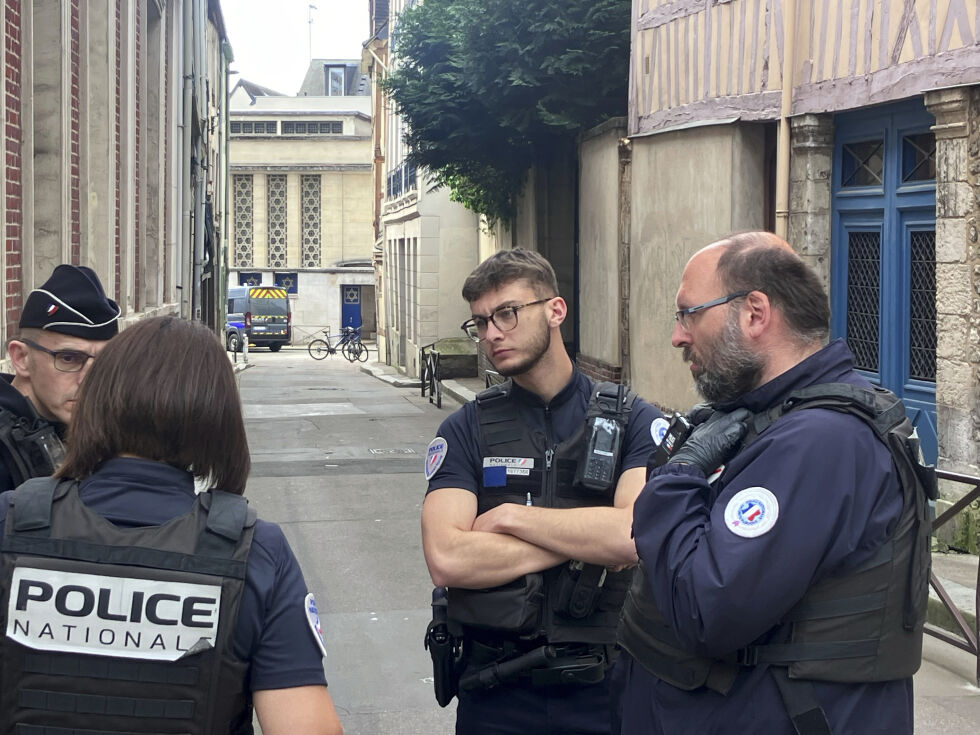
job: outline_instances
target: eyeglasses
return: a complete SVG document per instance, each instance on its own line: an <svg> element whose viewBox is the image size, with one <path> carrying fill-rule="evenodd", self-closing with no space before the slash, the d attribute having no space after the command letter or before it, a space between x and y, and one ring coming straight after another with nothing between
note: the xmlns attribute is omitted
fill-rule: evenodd
<svg viewBox="0 0 980 735"><path fill-rule="evenodd" d="M493 323L496 328L502 332L514 330L518 323L518 311L526 307L545 303L557 297L550 297L522 304L511 306L504 306L497 309L487 316L475 316L461 324L461 329L472 339L477 342L481 341L486 338L488 324Z"/></svg>
<svg viewBox="0 0 980 735"><path fill-rule="evenodd" d="M53 351L31 340L21 338L19 341L23 342L33 349L47 353L53 357L55 367L59 372L72 373L81 371L89 359L94 359L94 356L84 352L75 350L61 350Z"/></svg>
<svg viewBox="0 0 980 735"><path fill-rule="evenodd" d="M690 326L687 316L710 308L716 306L728 303L734 300L748 295L752 291L741 291L709 301L699 305L679 310L675 312L675 321L678 322L683 329L688 330Z"/></svg>

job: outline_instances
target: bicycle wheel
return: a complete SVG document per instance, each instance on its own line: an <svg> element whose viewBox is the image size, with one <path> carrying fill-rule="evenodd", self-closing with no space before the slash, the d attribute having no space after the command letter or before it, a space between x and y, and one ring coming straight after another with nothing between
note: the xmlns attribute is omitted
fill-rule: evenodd
<svg viewBox="0 0 980 735"><path fill-rule="evenodd" d="M356 359L362 363L367 361L369 352L367 347L363 343L359 342L356 342L357 350Z"/></svg>
<svg viewBox="0 0 980 735"><path fill-rule="evenodd" d="M313 339L308 346L308 351L311 357L317 360L323 360L329 353L329 347L326 341L319 339Z"/></svg>
<svg viewBox="0 0 980 735"><path fill-rule="evenodd" d="M349 343L344 343L341 349L341 353L344 358L353 363L355 361L356 357L352 348L354 343L347 342Z"/></svg>

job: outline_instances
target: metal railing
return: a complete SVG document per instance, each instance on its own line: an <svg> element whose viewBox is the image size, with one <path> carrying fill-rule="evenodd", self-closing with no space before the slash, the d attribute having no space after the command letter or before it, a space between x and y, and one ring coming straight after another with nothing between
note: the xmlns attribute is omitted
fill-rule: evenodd
<svg viewBox="0 0 980 735"><path fill-rule="evenodd" d="M953 618L960 633L960 636L928 623L924 626L926 633L973 655L976 659L976 681L980 687L980 647L977 642L980 638L980 585L980 565L978 565L977 584L975 591L975 622L972 628L934 573L930 574L930 583L945 607ZM945 524L973 502L980 499L980 478L937 469L937 476L942 479L974 486L974 487L942 514L936 518L933 524L933 532Z"/></svg>
<svg viewBox="0 0 980 735"><path fill-rule="evenodd" d="M435 343L421 347L419 351L419 358L421 385L421 397L425 398L428 391L429 403L435 403L437 408L441 408L442 390L440 379L440 353L435 348Z"/></svg>

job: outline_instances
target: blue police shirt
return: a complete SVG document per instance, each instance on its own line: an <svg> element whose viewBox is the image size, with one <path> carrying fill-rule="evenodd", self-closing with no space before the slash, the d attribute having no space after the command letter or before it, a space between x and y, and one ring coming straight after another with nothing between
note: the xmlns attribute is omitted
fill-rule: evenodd
<svg viewBox="0 0 980 735"><path fill-rule="evenodd" d="M326 684L321 653L306 616L305 599L308 590L299 565L278 524L257 520L247 564L246 583L241 601L234 644L236 656L249 662L247 690L252 691ZM129 458L116 458L106 462L92 475L79 483L79 496L85 505L117 526L130 527L162 524L189 511L195 500L193 477L189 473L160 462ZM9 505L10 492L0 496L0 539Z"/></svg>
<svg viewBox="0 0 980 735"><path fill-rule="evenodd" d="M816 580L854 568L870 558L890 536L902 512L902 489L888 449L862 420L848 414L814 408L785 415L729 462L719 480L711 486L698 468L668 465L657 470L633 506L636 548L652 585L657 606L681 641L698 655L723 656L749 644L774 627ZM623 664L629 671L623 710L623 733L729 732L777 734L794 732L774 682L765 667L743 668L727 697L703 688L686 692L659 680L627 657ZM913 731L911 678L881 683L849 684L813 681L814 693L835 733L900 733ZM853 357L844 342L837 340L773 380L741 397L729 410L743 406L756 413L776 404L788 392L812 385L841 382L870 387L853 369ZM732 498L741 491L759 499L771 516L778 504L776 523L751 532L732 524Z"/></svg>
<svg viewBox="0 0 980 735"><path fill-rule="evenodd" d="M553 446L570 438L583 424L594 383L580 371L574 370L569 383L547 404L538 395L512 383L510 400L517 406L521 422L543 436L547 446ZM446 455L440 467L429 479L427 492L442 488L463 488L478 495L483 471L479 425L475 400L471 401L450 415L439 427L438 434L446 443ZM621 472L631 468L645 466L655 447L650 428L655 419L662 418L661 412L638 397L630 413L621 452Z"/></svg>

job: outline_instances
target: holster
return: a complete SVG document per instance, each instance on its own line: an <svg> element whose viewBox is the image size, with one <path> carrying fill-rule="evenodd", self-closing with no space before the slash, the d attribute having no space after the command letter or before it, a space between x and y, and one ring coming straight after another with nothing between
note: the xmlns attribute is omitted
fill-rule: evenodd
<svg viewBox="0 0 980 735"><path fill-rule="evenodd" d="M447 604L445 588L434 588L433 593L433 619L427 627L423 646L429 651L433 665L434 694L440 707L446 707L457 693L461 666L459 641L449 631L447 621Z"/></svg>

